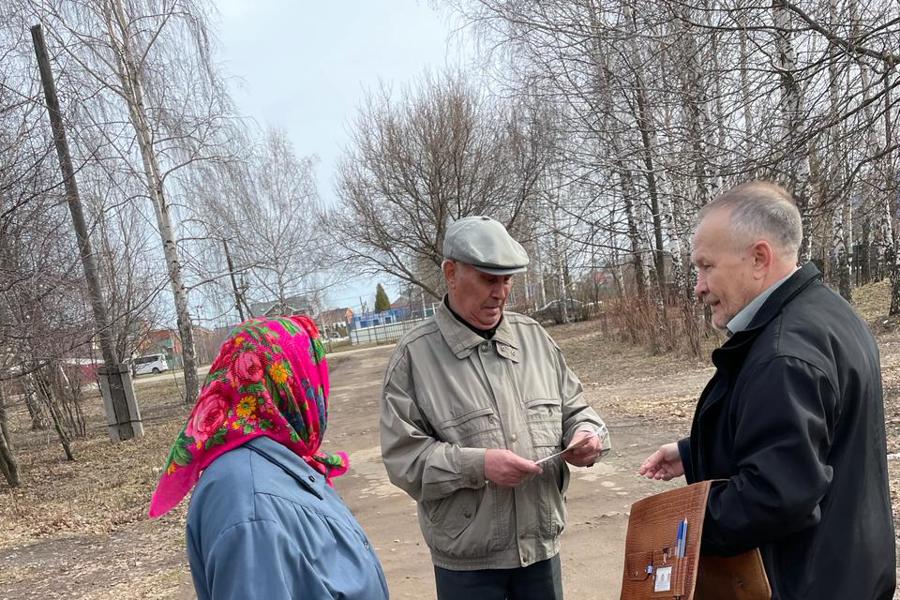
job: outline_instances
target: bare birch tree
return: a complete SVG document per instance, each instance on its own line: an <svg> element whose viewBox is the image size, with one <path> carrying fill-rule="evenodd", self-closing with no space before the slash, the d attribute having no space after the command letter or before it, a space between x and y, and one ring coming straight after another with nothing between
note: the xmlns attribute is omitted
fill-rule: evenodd
<svg viewBox="0 0 900 600"><path fill-rule="evenodd" d="M527 204L534 202L549 154L542 121L524 106L516 106L489 99L475 91L471 83L457 73L426 77L417 87L393 98L385 89L371 95L353 125L353 142L339 168L337 187L341 208L328 214L328 223L345 245L348 261L369 272L383 272L419 287L433 297L441 297L439 273L444 233L449 222L465 216L483 214L493 216L514 230Z"/></svg>
<svg viewBox="0 0 900 600"><path fill-rule="evenodd" d="M161 4L139 0L75 0L66 3L48 6L36 5L32 11L44 20L48 38L57 45L64 63L62 82L86 88L87 100L73 119L109 138L110 145L118 148L121 159L143 178L145 194L153 206L160 243L165 259L183 353L186 402L192 402L198 390L192 322L178 241L179 233L172 198L179 190L177 172L198 161L220 156L223 148L212 146L218 124L228 116L229 107L211 63L205 11L202 5L191 0L167 0ZM112 133L113 123L121 123L123 115L132 131L135 151L129 149L120 126Z"/></svg>
<svg viewBox="0 0 900 600"><path fill-rule="evenodd" d="M692 276L677 274L690 251L687 232L696 210L710 199L717 188L756 178L773 179L787 186L797 199L805 224L803 259L834 257L835 269L825 268L829 281L849 297L855 248L865 222L873 222L881 255L877 263L892 273L896 259L893 217L897 199L886 190L896 187L896 140L892 133L896 107L890 100L899 81L893 71L900 42L900 23L887 2L776 1L763 7L740 0L689 3L659 0L637 6L630 0L600 3L595 0L554 1L531 3L502 0L454 0L453 9L481 38L497 66L498 83L510 96L533 95L536 89L561 117L553 123L569 141L562 161L570 173L595 173L595 177L571 176L569 185L596 185L594 193L565 195L575 203L563 208L588 220L580 239L596 239L596 226L609 228L610 248L603 249L613 265L621 254L639 260L643 243L654 250L657 273L660 253L672 258L672 279L688 293ZM633 224L617 232L608 214L632 215ZM662 294L670 279L668 275L653 281ZM640 290L639 268L631 276ZM585 243L584 252L597 253ZM578 207L579 198L591 199ZM610 185L621 189L609 194Z"/></svg>
<svg viewBox="0 0 900 600"><path fill-rule="evenodd" d="M227 240L236 267L248 286L246 293L260 301L275 301L284 304L291 296L304 295L315 305L335 275L328 268L334 266L334 238L319 219L323 211L313 176L314 159L297 155L285 132L270 128L257 144L245 133L243 155L227 165L214 165L204 171L196 181L197 196L215 253L222 257L222 240ZM225 264L220 262L218 273L227 273ZM230 278L220 277L221 284L230 285ZM235 303L232 296L226 304Z"/></svg>

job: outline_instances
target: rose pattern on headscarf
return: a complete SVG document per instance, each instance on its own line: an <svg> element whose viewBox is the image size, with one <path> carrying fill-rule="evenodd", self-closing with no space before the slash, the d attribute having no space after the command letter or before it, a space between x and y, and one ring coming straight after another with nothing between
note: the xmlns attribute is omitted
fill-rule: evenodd
<svg viewBox="0 0 900 600"><path fill-rule="evenodd" d="M327 422L328 373L324 350L316 325L306 316L292 316L272 319L252 319L237 326L223 344L210 369L198 399L184 428L172 446L163 475L151 501L150 517L160 516L175 506L190 491L204 469L221 454L261 435L268 436L285 445L329 479L347 472L348 460L345 453L328 454L318 451Z"/></svg>

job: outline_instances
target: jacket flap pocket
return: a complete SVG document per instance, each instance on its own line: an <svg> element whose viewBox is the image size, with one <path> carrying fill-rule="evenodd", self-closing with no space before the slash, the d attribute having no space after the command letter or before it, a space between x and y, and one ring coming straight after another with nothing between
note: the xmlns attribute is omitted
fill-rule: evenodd
<svg viewBox="0 0 900 600"><path fill-rule="evenodd" d="M563 433L560 400L551 398L536 398L525 401L527 423L532 438L532 442L535 447L554 448L560 448L562 444Z"/></svg>
<svg viewBox="0 0 900 600"><path fill-rule="evenodd" d="M456 427L474 419L487 415L493 415L494 413L493 409L489 408L480 408L449 419L442 423L442 427L449 428Z"/></svg>
<svg viewBox="0 0 900 600"><path fill-rule="evenodd" d="M479 498L479 494L484 488L477 490L462 488L445 498L435 501L431 501L425 504L426 513L430 522L435 535L441 536L451 539L456 539L471 523L477 511Z"/></svg>
<svg viewBox="0 0 900 600"><path fill-rule="evenodd" d="M525 406L529 409L538 409L542 407L552 408L553 407L561 408L561 401L557 398L532 398L524 401Z"/></svg>
<svg viewBox="0 0 900 600"><path fill-rule="evenodd" d="M642 581L647 579L651 576L652 558L652 552L648 551L637 552L626 554L626 578L631 581Z"/></svg>

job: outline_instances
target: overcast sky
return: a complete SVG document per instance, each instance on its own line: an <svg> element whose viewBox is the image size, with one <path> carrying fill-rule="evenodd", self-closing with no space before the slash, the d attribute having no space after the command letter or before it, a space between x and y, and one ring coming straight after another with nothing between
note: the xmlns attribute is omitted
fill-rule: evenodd
<svg viewBox="0 0 900 600"><path fill-rule="evenodd" d="M348 128L368 89L375 89L381 80L397 90L421 75L427 69L437 70L461 64L465 57L459 35L451 36L453 25L446 15L417 0L293 0L218 0L218 41L223 70L230 78L231 93L240 113L254 119L261 127L274 126L285 129L299 155L320 157L316 172L319 193L325 202L334 202L334 172L339 156L348 143ZM358 280L328 293L331 306L358 306L360 294L373 305L375 281Z"/></svg>

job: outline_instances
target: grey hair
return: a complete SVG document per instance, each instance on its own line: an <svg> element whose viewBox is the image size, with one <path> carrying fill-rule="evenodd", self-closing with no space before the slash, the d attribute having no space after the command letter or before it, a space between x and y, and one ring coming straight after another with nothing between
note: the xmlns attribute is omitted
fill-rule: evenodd
<svg viewBox="0 0 900 600"><path fill-rule="evenodd" d="M797 259L803 235L801 215L791 195L783 188L773 183L764 181L754 181L739 185L726 191L701 209L697 219L701 220L711 213L723 209L730 211L730 225L732 233L743 240L749 238L765 239L771 243L779 254L786 258Z"/></svg>

